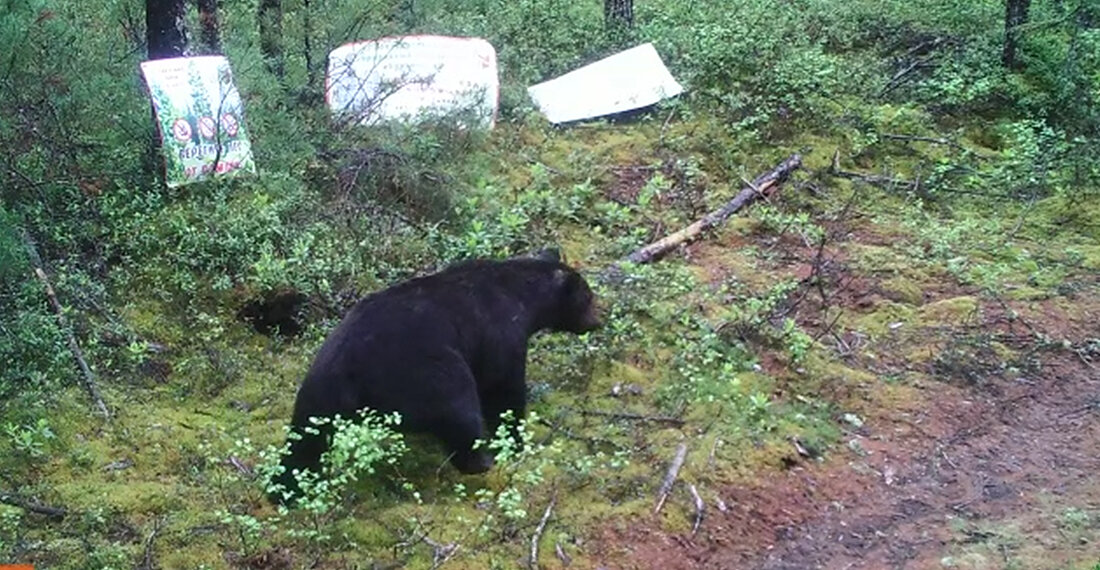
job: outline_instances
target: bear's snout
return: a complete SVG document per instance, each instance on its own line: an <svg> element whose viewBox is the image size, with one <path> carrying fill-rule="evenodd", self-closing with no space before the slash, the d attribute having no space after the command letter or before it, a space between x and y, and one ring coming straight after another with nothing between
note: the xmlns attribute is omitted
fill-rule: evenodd
<svg viewBox="0 0 1100 570"><path fill-rule="evenodd" d="M600 311L596 304L592 303L585 312L581 320L578 332L583 333L590 332L599 329L604 325L600 315Z"/></svg>

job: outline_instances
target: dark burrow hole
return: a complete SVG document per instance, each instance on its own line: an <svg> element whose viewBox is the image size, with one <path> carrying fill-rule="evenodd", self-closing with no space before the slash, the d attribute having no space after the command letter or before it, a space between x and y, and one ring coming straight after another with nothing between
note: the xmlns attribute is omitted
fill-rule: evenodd
<svg viewBox="0 0 1100 570"><path fill-rule="evenodd" d="M289 291L283 290L266 293L262 296L248 301L238 312L238 318L248 323L258 332L268 336L277 335L287 337L295 337L301 333L306 323L307 296L297 291Z"/></svg>

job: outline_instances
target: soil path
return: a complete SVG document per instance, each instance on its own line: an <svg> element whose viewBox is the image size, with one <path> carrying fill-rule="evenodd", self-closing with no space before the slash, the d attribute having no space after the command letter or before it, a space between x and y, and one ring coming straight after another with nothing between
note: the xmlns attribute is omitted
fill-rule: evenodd
<svg viewBox="0 0 1100 570"><path fill-rule="evenodd" d="M620 545L608 551L608 568L680 568L784 570L825 569L1017 568L1021 569L1100 568L1100 340L1100 287L1088 277L1086 287L1069 297L1015 304L982 298L978 321L939 329L940 339L993 339L1023 356L1011 362L1023 370L994 366L1000 360L977 349L922 375L912 386L917 397L871 417L845 435L846 448L836 449L824 464L802 463L752 485L735 485L715 490L726 509L710 508L698 534L668 532L656 521L620 526L601 538L600 543ZM881 362L865 366L870 370L883 367Z"/></svg>

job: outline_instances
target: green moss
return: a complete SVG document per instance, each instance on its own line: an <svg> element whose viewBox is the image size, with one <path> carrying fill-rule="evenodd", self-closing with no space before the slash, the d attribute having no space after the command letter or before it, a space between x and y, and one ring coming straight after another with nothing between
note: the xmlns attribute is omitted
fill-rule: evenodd
<svg viewBox="0 0 1100 570"><path fill-rule="evenodd" d="M919 310L919 319L921 324L925 326L956 325L963 323L975 316L979 306L979 302L977 298L970 296L963 296L941 300L922 306Z"/></svg>
<svg viewBox="0 0 1100 570"><path fill-rule="evenodd" d="M83 478L79 481L55 484L54 489L64 504L76 509L104 508L127 513L165 513L178 511L186 505L187 494L183 494L175 484L163 482L135 480L123 472L117 476L93 476Z"/></svg>
<svg viewBox="0 0 1100 570"><path fill-rule="evenodd" d="M1065 235L1071 232L1077 232L1084 236L1097 236L1098 221L1100 217L1100 199L1072 199L1064 194L1059 194L1040 201L1035 204L1035 216L1029 219L1035 228L1048 234Z"/></svg>
<svg viewBox="0 0 1100 570"><path fill-rule="evenodd" d="M1008 299L1013 300L1021 301L1040 300L1048 298L1052 296L1051 290L1033 287L1023 286L1008 288L1005 295Z"/></svg>
<svg viewBox="0 0 1100 570"><path fill-rule="evenodd" d="M919 305L923 303L924 297L924 290L918 283L906 277L900 275L887 279L881 283L881 288L884 294L892 300L911 305Z"/></svg>
<svg viewBox="0 0 1100 570"><path fill-rule="evenodd" d="M853 242L845 244L845 248L852 257L854 262L857 267L871 273L901 274L907 271L913 262L897 252L891 247Z"/></svg>
<svg viewBox="0 0 1100 570"><path fill-rule="evenodd" d="M831 166L834 153L838 148L836 139L826 137L807 132L797 134L791 146L798 148L811 149L803 154L803 167L811 171L821 171L826 170Z"/></svg>
<svg viewBox="0 0 1100 570"><path fill-rule="evenodd" d="M1100 245L1078 245L1073 248L1080 253L1082 266L1090 270L1100 271Z"/></svg>
<svg viewBox="0 0 1100 570"><path fill-rule="evenodd" d="M883 337L892 331L897 323L907 324L913 320L916 310L911 306L886 300L876 304L873 311L867 314L845 313L840 320L846 328L862 332L876 338Z"/></svg>

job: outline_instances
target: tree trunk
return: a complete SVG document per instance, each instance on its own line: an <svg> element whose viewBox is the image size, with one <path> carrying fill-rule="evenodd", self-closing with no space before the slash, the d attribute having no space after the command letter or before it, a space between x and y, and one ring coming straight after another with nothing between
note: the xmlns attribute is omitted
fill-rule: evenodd
<svg viewBox="0 0 1100 570"><path fill-rule="evenodd" d="M303 48L305 64L307 76L307 87L309 91L313 91L317 83L317 71L314 64L312 40L313 30L311 0L303 0Z"/></svg>
<svg viewBox="0 0 1100 570"><path fill-rule="evenodd" d="M634 16L633 11L633 0L604 0L605 26L608 30L615 30L633 27Z"/></svg>
<svg viewBox="0 0 1100 570"><path fill-rule="evenodd" d="M187 52L187 37L185 21L185 0L146 0L146 31L147 59L151 60L181 57ZM166 178L165 170L166 166L159 153L160 145L159 127L152 129L147 156L149 164L153 165L153 176L162 186ZM150 112L153 125L158 125L155 107L150 103Z"/></svg>
<svg viewBox="0 0 1100 570"><path fill-rule="evenodd" d="M1019 27L1027 23L1030 0L1006 0L1005 27L1005 37L1002 57L1003 65L1009 69L1019 69L1020 64L1017 58L1017 52L1019 37Z"/></svg>
<svg viewBox="0 0 1100 570"><path fill-rule="evenodd" d="M217 13L218 7L218 0L197 0L196 3L198 8L201 31L200 39L203 49L206 53L219 54L221 53L218 17Z"/></svg>
<svg viewBox="0 0 1100 570"><path fill-rule="evenodd" d="M185 7L184 0L146 0L146 35L148 60L179 57L184 55L187 45L187 37L185 25Z"/></svg>
<svg viewBox="0 0 1100 570"><path fill-rule="evenodd" d="M281 80L285 73L285 65L282 36L283 13L281 0L260 0L258 14L260 37L260 49L265 59L268 70Z"/></svg>

